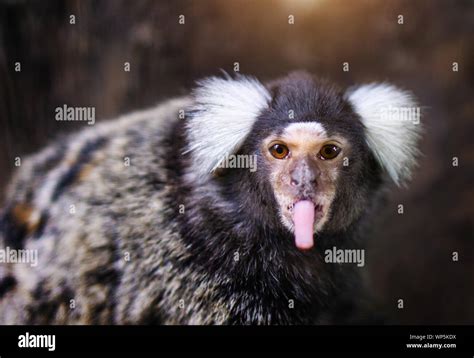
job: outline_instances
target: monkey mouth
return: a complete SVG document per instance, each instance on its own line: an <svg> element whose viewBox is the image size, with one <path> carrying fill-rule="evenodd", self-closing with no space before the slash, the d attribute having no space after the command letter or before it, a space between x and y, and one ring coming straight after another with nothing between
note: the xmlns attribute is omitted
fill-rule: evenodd
<svg viewBox="0 0 474 358"><path fill-rule="evenodd" d="M319 204L315 204L312 200L304 199L290 204L287 208L292 218L294 226L295 243L297 248L301 250L306 250L311 249L314 245L314 229L315 223L323 216L323 207Z"/></svg>
<svg viewBox="0 0 474 358"><path fill-rule="evenodd" d="M318 215L323 213L322 212L323 206L320 204L314 204L314 209L316 217L317 216L320 216ZM294 207L297 202L302 201L303 200L299 200L292 203L287 206L287 210L289 211L292 216L293 214Z"/></svg>

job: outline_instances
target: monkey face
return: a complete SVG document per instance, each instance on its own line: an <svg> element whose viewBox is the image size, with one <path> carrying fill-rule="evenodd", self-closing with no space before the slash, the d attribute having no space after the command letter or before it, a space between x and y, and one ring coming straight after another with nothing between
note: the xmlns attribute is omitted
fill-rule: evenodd
<svg viewBox="0 0 474 358"><path fill-rule="evenodd" d="M340 174L344 156L350 149L349 142L340 136L329 136L321 125L316 122L302 122L289 124L281 134L272 134L263 140L261 151L264 155L267 165L269 176L269 180L279 207L279 213L281 221L289 230L295 232L297 246L303 249L312 247L312 233L320 231L328 220L330 214L331 206L336 194L336 181ZM302 229L305 233L299 234ZM305 205L299 205L304 201Z"/></svg>

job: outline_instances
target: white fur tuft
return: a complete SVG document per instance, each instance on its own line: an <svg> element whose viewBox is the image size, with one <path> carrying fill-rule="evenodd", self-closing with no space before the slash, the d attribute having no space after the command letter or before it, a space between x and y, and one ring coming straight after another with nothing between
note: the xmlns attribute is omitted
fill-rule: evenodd
<svg viewBox="0 0 474 358"><path fill-rule="evenodd" d="M421 129L420 118L420 109L410 92L403 91L392 85L386 84L370 84L360 86L348 92L347 97L352 104L355 110L361 117L366 129L366 140L378 161L395 183L399 185L411 177L411 170L416 164L416 160L419 154L417 144Z"/></svg>
<svg viewBox="0 0 474 358"><path fill-rule="evenodd" d="M187 124L189 144L187 151L192 153L195 166L201 175L207 175L215 170L226 156L232 154L237 151L249 133L258 116L269 104L271 97L267 89L256 79L244 76L239 76L234 79L229 77L223 78L211 77L198 82L198 86L194 93L195 104Z"/></svg>

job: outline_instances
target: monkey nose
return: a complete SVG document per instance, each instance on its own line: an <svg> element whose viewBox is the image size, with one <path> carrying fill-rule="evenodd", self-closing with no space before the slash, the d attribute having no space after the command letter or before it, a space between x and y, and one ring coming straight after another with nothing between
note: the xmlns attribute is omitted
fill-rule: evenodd
<svg viewBox="0 0 474 358"><path fill-rule="evenodd" d="M293 172L290 176L290 185L294 187L299 187L307 185L316 186L317 184L316 176L312 173L308 175L298 175L294 173Z"/></svg>
<svg viewBox="0 0 474 358"><path fill-rule="evenodd" d="M300 189L304 187L312 187L316 186L317 182L317 178L319 175L318 169L310 167L306 161L301 161L290 171L289 176L289 181L291 186Z"/></svg>

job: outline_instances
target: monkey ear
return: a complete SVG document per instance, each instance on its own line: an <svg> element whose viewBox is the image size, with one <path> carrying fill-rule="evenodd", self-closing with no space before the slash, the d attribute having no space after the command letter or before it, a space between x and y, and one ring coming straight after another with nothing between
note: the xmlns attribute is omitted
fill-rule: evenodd
<svg viewBox="0 0 474 358"><path fill-rule="evenodd" d="M270 94L261 82L252 77L239 75L234 79L227 75L225 78L211 77L199 81L193 93L194 104L187 122L188 147L186 152L191 152L196 168L201 175L207 175L215 171L227 155L231 155L237 151L250 132L254 123L259 115L268 105L271 99Z"/></svg>
<svg viewBox="0 0 474 358"><path fill-rule="evenodd" d="M383 83L364 85L349 89L346 93L346 97L360 116L366 130L366 141L378 161L394 182L399 186L411 177L411 172L416 163L419 153L417 146L421 130L420 117L420 109L411 93L399 89L392 85Z"/></svg>

